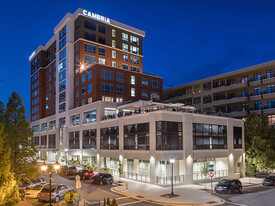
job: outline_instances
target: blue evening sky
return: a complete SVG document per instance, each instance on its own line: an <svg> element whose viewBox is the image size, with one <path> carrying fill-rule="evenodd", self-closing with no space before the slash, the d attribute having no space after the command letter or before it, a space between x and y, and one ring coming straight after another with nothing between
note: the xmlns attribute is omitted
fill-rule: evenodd
<svg viewBox="0 0 275 206"><path fill-rule="evenodd" d="M62 1L56 0L36 1L20 0L8 1L0 0L1 13L0 42L1 47L0 64L0 101L7 102L8 98L13 91L19 92L24 101L28 114L30 109L30 64L28 60L29 55L37 48L39 44L44 44L52 37L54 28L67 12L74 13L77 8L83 8L108 17L115 20L143 30L147 33L143 41L144 64L144 71L160 74L164 79L164 87L174 86L215 75L273 60L275 56L275 1L238 0L171 0L167 1L161 0L106 0L102 1L96 0L66 0Z"/></svg>

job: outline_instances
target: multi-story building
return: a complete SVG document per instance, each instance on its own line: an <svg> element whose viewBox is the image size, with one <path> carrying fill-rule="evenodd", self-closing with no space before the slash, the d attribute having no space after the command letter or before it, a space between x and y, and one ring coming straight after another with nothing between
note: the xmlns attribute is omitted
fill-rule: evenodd
<svg viewBox="0 0 275 206"><path fill-rule="evenodd" d="M216 113L220 115L224 114L230 117L245 118L249 113L254 112L258 114L268 114L270 124L275 124L275 77L274 73L275 65L275 61L271 61L266 63L261 64L226 73L182 85L167 89L164 92L164 102L180 102L188 105L192 105L198 109L198 111L205 113Z"/></svg>
<svg viewBox="0 0 275 206"><path fill-rule="evenodd" d="M69 164L78 160L82 164L94 164L99 168L108 167L114 175L118 172L120 162L122 166L123 176L130 179L164 185L171 183L171 168L170 159L174 158L174 182L183 184L199 181L205 178L201 173L202 163L205 158L214 166L215 178L229 177L234 178L244 175L244 129L242 120L216 116L205 115L192 113L193 107L186 107L180 104L167 104L148 101L141 101L120 105L115 102L106 102L99 101L69 110L69 123L67 127L56 129L54 116L41 119L31 124L34 131L34 141L39 147L40 159L52 162L57 161L63 164Z"/></svg>
<svg viewBox="0 0 275 206"><path fill-rule="evenodd" d="M59 23L54 29L54 36L48 41L46 45L40 46L33 52L29 59L31 63L31 121L33 121L50 116L55 115L57 119L66 117L69 110L98 100L118 102L129 102L141 99L147 100L162 101L162 80L159 76L143 72L143 62L142 43L145 32L83 9L79 9L73 14L68 13Z"/></svg>
<svg viewBox="0 0 275 206"><path fill-rule="evenodd" d="M33 140L39 148L39 159L51 162L58 161L63 164L70 164L74 161L79 160L80 164L96 164L98 169L105 165L116 173L121 162L124 177L131 179L159 184L171 184L171 168L170 159L174 158L175 183L189 183L203 179L201 172L202 160L206 158L214 164L216 177L236 177L244 173L244 147L243 120L197 114L192 113L194 107L186 107L181 104L162 104L162 78L143 73L142 38L146 34L142 31L107 18L79 8L74 14L68 13L54 29L54 35L46 45L38 47L30 57L31 65L32 104L31 109L31 126L34 132Z"/></svg>

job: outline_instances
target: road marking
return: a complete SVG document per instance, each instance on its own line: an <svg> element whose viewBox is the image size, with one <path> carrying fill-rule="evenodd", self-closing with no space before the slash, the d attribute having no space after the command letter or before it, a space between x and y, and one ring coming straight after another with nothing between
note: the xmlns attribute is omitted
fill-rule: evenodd
<svg viewBox="0 0 275 206"><path fill-rule="evenodd" d="M133 204L141 202L144 202L142 201L136 201L127 203L121 204L118 205L121 206Z"/></svg>
<svg viewBox="0 0 275 206"><path fill-rule="evenodd" d="M95 204L101 202L99 203L104 203L104 201L100 200L101 201L89 200L85 200L85 202L88 202L90 204ZM119 198L114 198L114 199L118 200L123 199L132 198L130 197L121 197ZM113 198L109 198L111 199L110 200L111 202ZM107 202L107 199L106 200Z"/></svg>
<svg viewBox="0 0 275 206"><path fill-rule="evenodd" d="M130 197L126 197L128 196L125 197L115 198L116 200L123 199L132 198Z"/></svg>
<svg viewBox="0 0 275 206"><path fill-rule="evenodd" d="M248 206L246 205L237 203L226 201L224 202L227 203L234 205L241 206Z"/></svg>

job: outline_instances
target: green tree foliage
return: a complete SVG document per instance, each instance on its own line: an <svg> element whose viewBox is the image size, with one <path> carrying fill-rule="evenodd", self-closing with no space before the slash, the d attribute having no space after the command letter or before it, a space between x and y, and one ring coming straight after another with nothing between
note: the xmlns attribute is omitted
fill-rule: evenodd
<svg viewBox="0 0 275 206"><path fill-rule="evenodd" d="M0 122L0 169L0 206L8 206L15 205L19 200L19 193L18 189L17 184L14 178L14 174L11 172L10 153L11 151L9 146L5 145L6 134L5 136L3 133L3 126Z"/></svg>
<svg viewBox="0 0 275 206"><path fill-rule="evenodd" d="M114 197L111 204L111 206L118 206L117 202L116 201Z"/></svg>
<svg viewBox="0 0 275 206"><path fill-rule="evenodd" d="M253 112L252 114L248 116L247 120L245 123L245 142L246 154L247 168L247 172L255 172L255 169L275 169L275 164L274 160L275 156L275 143L274 139L275 131L273 127L269 127L268 122L268 115L263 115L259 116Z"/></svg>
<svg viewBox="0 0 275 206"><path fill-rule="evenodd" d="M11 159L11 168L12 172L14 172L16 180L19 184L22 179L22 177L25 179L38 176L38 170L36 166L36 160L37 150L32 139L33 133L32 129L30 129L29 121L27 121L25 110L22 99L18 94L14 92L8 101L6 108L2 109L3 105L1 104L0 108L2 108L0 111L1 112L0 117L2 116L2 122L4 126L4 132L7 136L5 143L7 145L11 148L10 161Z"/></svg>

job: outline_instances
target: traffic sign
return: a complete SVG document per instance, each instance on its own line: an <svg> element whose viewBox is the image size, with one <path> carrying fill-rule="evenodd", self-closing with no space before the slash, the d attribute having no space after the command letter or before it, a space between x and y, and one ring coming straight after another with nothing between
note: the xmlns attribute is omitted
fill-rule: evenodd
<svg viewBox="0 0 275 206"><path fill-rule="evenodd" d="M209 172L209 177L212 177L210 178L214 177L214 173L213 172Z"/></svg>
<svg viewBox="0 0 275 206"><path fill-rule="evenodd" d="M214 170L214 164L209 164L209 169L208 167L209 172L213 172Z"/></svg>

